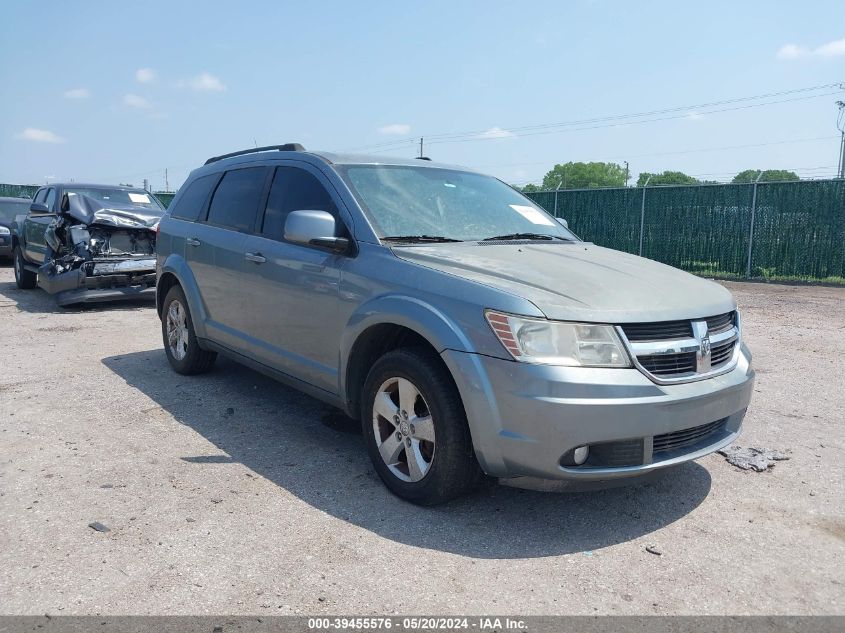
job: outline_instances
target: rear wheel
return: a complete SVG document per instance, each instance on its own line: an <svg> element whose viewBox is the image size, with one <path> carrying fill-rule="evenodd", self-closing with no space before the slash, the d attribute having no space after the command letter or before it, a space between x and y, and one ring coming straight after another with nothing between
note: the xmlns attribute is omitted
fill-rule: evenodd
<svg viewBox="0 0 845 633"><path fill-rule="evenodd" d="M37 279L37 274L26 269L20 246L16 246L13 255L13 265L16 284L19 289L32 289L36 287Z"/></svg>
<svg viewBox="0 0 845 633"><path fill-rule="evenodd" d="M387 353L374 364L365 383L362 401L362 422L364 435L372 462L381 479L392 492L406 500L423 505L433 505L447 501L471 490L481 478L460 396L448 372L436 354L424 348L406 348Z"/></svg>
<svg viewBox="0 0 845 633"><path fill-rule="evenodd" d="M179 374L196 374L208 372L213 366L217 356L215 352L204 350L200 347L196 337L186 298L181 288L177 285L170 289L165 298L162 313L162 332L165 351L171 365Z"/></svg>

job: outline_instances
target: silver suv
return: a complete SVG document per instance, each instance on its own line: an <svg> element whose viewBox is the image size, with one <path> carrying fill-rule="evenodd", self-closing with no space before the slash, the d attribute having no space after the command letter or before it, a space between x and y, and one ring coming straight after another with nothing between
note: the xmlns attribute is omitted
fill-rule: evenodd
<svg viewBox="0 0 845 633"><path fill-rule="evenodd" d="M730 293L718 285L656 262L586 243L528 199L497 179L468 170L425 161L307 152L297 143L214 156L189 176L160 223L157 244L157 304L167 358L179 374L208 372L219 352L333 405L362 422L364 438L376 471L390 490L411 502L434 505L469 491L483 476L597 480L633 476L700 457L736 439L751 396L754 378L749 350L741 342L739 311Z"/></svg>

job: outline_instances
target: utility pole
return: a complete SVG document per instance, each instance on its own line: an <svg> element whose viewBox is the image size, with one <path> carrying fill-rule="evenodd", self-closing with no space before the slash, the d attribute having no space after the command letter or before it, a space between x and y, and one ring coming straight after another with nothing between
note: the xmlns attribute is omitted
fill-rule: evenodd
<svg viewBox="0 0 845 633"><path fill-rule="evenodd" d="M169 169L165 168L165 191L169 192L170 190L169 185L168 174L168 170Z"/></svg>
<svg viewBox="0 0 845 633"><path fill-rule="evenodd" d="M626 187L628 186L629 176L629 165L628 161L625 161L625 179L624 186Z"/></svg>
<svg viewBox="0 0 845 633"><path fill-rule="evenodd" d="M835 102L839 109L837 120L837 127L839 130L841 135L838 171L838 178L845 178L845 102L840 100L840 101Z"/></svg>
<svg viewBox="0 0 845 633"><path fill-rule="evenodd" d="M145 191L149 191L149 184L148 179L145 178L143 181L143 188Z"/></svg>
<svg viewBox="0 0 845 633"><path fill-rule="evenodd" d="M423 144L423 137L420 137L419 156L419 158L423 158L424 157Z"/></svg>

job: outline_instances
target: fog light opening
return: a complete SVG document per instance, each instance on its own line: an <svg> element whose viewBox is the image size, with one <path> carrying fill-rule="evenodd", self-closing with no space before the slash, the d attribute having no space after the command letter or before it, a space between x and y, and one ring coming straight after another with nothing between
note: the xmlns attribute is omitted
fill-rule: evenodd
<svg viewBox="0 0 845 633"><path fill-rule="evenodd" d="M584 445L576 448L573 453L573 460L576 465L581 465L585 463L589 455L589 446Z"/></svg>

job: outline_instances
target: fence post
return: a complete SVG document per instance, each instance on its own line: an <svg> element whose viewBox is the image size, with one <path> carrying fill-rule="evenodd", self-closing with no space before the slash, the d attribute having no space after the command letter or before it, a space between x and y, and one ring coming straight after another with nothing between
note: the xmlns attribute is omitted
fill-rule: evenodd
<svg viewBox="0 0 845 633"><path fill-rule="evenodd" d="M554 203L554 212L553 214L557 219L558 215L558 192L563 181L561 178L555 190Z"/></svg>
<svg viewBox="0 0 845 633"><path fill-rule="evenodd" d="M649 175L643 187L641 209L640 227L639 240L639 250L638 255L642 257L643 249L644 218L645 212L645 203L646 189L651 179L651 175Z"/></svg>
<svg viewBox="0 0 845 633"><path fill-rule="evenodd" d="M750 224L749 233L749 240L747 258L746 279L751 279L752 254L754 233L758 182L763 174L762 169L758 174L753 184Z"/></svg>

